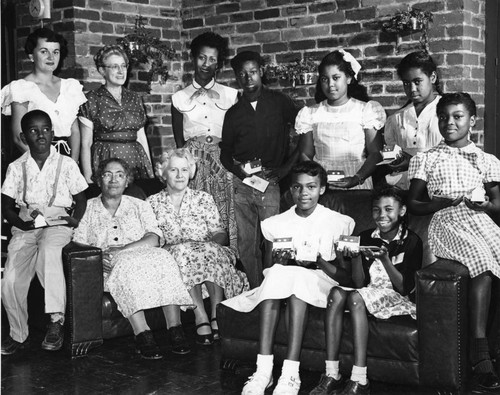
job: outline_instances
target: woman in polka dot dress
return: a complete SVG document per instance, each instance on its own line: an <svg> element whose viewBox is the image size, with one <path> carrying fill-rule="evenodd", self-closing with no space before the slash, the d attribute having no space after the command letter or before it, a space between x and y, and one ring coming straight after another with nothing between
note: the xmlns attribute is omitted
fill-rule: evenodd
<svg viewBox="0 0 500 395"><path fill-rule="evenodd" d="M125 160L132 170L134 178L145 179L154 177L149 150L144 128L147 119L141 98L138 94L123 87L127 78L128 58L122 47L115 45L102 47L94 57L97 69L106 81L101 87L86 94L88 102L80 108L80 114L79 119L82 138L81 157L82 170L87 182L92 183L92 175L96 170L100 162L111 157L116 157Z"/></svg>

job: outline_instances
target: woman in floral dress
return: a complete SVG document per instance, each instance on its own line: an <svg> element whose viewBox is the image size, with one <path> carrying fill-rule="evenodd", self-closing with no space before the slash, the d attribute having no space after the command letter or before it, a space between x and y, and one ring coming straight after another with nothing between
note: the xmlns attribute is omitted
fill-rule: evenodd
<svg viewBox="0 0 500 395"><path fill-rule="evenodd" d="M102 162L96 173L98 183L102 191L101 195L88 201L86 212L75 232L73 240L103 249L104 291L111 293L118 306L119 311L129 320L134 331L137 351L144 359L158 359L162 357L145 319L144 310L162 306L172 342L172 351L181 354L186 352L186 344L179 344L178 338L182 331L178 305L192 305L192 301L183 282L178 267L170 254L159 246L162 239L162 234L150 205L142 200L122 194L129 182L130 172L127 163L120 159L112 158Z"/></svg>
<svg viewBox="0 0 500 395"><path fill-rule="evenodd" d="M197 343L210 346L218 337L218 330L216 318L216 306L225 298L231 298L250 288L245 274L235 268L236 258L234 250L228 247L228 236L223 226L219 212L212 196L205 192L188 188L188 183L195 173L196 168L194 158L187 149L176 149L162 155L156 169L157 176L167 185L165 189L147 199L153 208L166 241L165 247L173 256L178 264L186 285L196 306L194 310L197 328ZM203 297L207 295L206 291L210 297L211 307L211 318L210 322L203 303Z"/></svg>

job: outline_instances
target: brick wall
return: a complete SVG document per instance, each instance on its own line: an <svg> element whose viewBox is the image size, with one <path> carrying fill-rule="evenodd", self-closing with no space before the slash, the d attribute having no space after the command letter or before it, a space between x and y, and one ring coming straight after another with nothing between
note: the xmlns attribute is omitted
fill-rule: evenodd
<svg viewBox="0 0 500 395"><path fill-rule="evenodd" d="M430 52L437 62L445 92L463 90L472 94L479 106L479 118L472 137L482 146L483 142L484 84L484 64L485 60L484 25L485 0L402 1L390 0L338 0L334 1L274 0L230 0L53 0L51 26L66 37L70 44L70 55L66 61L62 76L78 78L87 89L95 88L102 80L95 67L91 57L102 44L116 43L116 39L132 31L136 15L140 14L147 19L149 29L160 38L170 41L179 54L171 63L173 77L165 84L153 83L151 93L144 96L150 122L147 132L155 157L165 148L173 145L170 114L170 96L189 80L192 69L187 45L198 34L209 29L228 37L232 56L238 51L248 49L260 51L269 62L281 63L309 57L318 61L327 53L339 47L347 49L359 60L363 67L361 78L373 99L377 100L391 113L406 101L394 67L403 56L419 47L419 34L400 36L383 32L381 25L397 12L407 10L409 6L431 11L435 17L428 32L430 39ZM287 80L273 80L270 85L272 89L280 89L291 95L304 105L312 102L315 86L298 86L294 89ZM17 47L22 48L27 34L36 23L27 12L27 0L16 1L18 12ZM219 72L218 79L235 87L232 71L227 61L224 69ZM130 80L130 87L137 90L144 79L145 70L133 70ZM21 49L19 53L20 76L30 70Z"/></svg>

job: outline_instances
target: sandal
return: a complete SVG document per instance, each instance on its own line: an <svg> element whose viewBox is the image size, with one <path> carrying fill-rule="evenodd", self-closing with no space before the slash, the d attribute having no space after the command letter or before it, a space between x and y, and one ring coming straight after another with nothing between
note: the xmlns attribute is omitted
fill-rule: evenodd
<svg viewBox="0 0 500 395"><path fill-rule="evenodd" d="M213 333L205 334L201 335L201 334L196 333L196 343L200 345L208 346L213 344L214 342L214 337ZM196 329L197 331L200 327L207 326L211 328L210 324L207 322L196 325Z"/></svg>
<svg viewBox="0 0 500 395"><path fill-rule="evenodd" d="M214 341L216 341L220 340L219 328L212 328L213 337ZM217 318L213 318L209 321L212 323L213 322L217 323Z"/></svg>

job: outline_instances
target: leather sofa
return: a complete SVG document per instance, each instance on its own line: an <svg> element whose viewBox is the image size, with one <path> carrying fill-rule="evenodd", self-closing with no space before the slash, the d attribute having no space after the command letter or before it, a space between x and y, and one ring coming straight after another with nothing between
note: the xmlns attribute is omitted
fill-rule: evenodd
<svg viewBox="0 0 500 395"><path fill-rule="evenodd" d="M104 340L133 334L129 321L119 312L116 303L110 294L103 291L103 283L102 254L101 249L72 242L63 248L63 263L66 282L67 299L64 348L74 357L86 355L88 351L102 344ZM48 321L47 315L43 313L43 290L36 279L30 288L29 303L29 310L30 324L40 329L44 329ZM142 198L158 192L164 187L157 179L144 181L137 181L133 187L125 191L126 194ZM166 327L164 316L160 308L145 310L146 319L152 331ZM194 322L194 316L191 311L181 313L182 323ZM96 197L99 193L98 187L87 190L87 198Z"/></svg>
<svg viewBox="0 0 500 395"><path fill-rule="evenodd" d="M409 217L409 227L419 235L424 243L424 253L423 268L416 273L417 313L418 317L416 321L407 316L393 317L387 320L381 320L373 317L369 318L368 369L369 378L376 381L423 386L460 392L464 390L468 374L468 326L467 301L469 277L467 268L456 262L433 258L428 246L427 231L430 217ZM218 308L217 315L222 341L222 353L221 368L233 371L242 365L255 363L258 351L259 329L259 308L249 313L241 313L221 304ZM325 371L324 309L311 306L301 354L301 368L319 371ZM350 216L356 221L355 234L374 225L371 218L371 191L338 191L329 194L321 201L325 205ZM349 374L353 363L353 339L350 319L346 311L340 354L340 369L345 374ZM275 339L275 360L278 364L286 357L287 340L286 325L282 309Z"/></svg>

